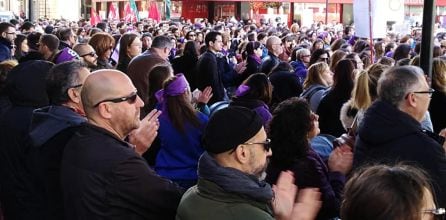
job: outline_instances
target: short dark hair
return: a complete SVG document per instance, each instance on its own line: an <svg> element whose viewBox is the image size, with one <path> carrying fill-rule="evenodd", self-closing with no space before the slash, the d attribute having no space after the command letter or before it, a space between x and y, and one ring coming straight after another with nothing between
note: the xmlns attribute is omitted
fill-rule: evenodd
<svg viewBox="0 0 446 220"><path fill-rule="evenodd" d="M21 31L28 30L35 27L36 26L32 23L28 21L26 22L24 22L20 28Z"/></svg>
<svg viewBox="0 0 446 220"><path fill-rule="evenodd" d="M40 39L40 42L48 47L51 51L55 51L58 48L60 40L54 35L52 34L43 34Z"/></svg>
<svg viewBox="0 0 446 220"><path fill-rule="evenodd" d="M47 76L46 85L46 89L50 102L50 104L55 105L60 105L69 101L68 90L74 86L76 86L80 84L79 72L81 68L87 67L80 61L67 61L69 62L64 62L56 65L51 68Z"/></svg>
<svg viewBox="0 0 446 220"><path fill-rule="evenodd" d="M217 36L221 36L223 35L219 32L215 31L210 31L212 32L207 33L205 37L205 44L208 48L209 46L209 42L215 42Z"/></svg>
<svg viewBox="0 0 446 220"><path fill-rule="evenodd" d="M8 30L9 27L13 27L15 26L8 22L1 22L0 25L0 34Z"/></svg>
<svg viewBox="0 0 446 220"><path fill-rule="evenodd" d="M161 35L157 36L153 39L151 47L161 49L168 47L173 47L171 40L169 37Z"/></svg>
<svg viewBox="0 0 446 220"><path fill-rule="evenodd" d="M61 29L58 33L58 36L61 41L65 41L69 40L69 39L73 34L72 30L70 29L72 28L65 28Z"/></svg>

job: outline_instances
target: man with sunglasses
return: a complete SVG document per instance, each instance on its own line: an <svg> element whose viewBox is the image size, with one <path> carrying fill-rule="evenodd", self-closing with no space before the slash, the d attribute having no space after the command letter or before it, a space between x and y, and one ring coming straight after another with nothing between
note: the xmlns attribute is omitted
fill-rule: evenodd
<svg viewBox="0 0 446 220"><path fill-rule="evenodd" d="M445 151L442 146L444 143L444 138L423 129L420 122L423 120L428 108L433 91L429 86L423 71L419 67L413 66L402 66L400 67L394 67L385 71L379 80L377 91L378 99L368 108L359 124L356 139L354 153L354 167L358 167L364 164L375 163L385 163L408 162L415 164L426 171L430 178L438 202L437 207L444 207L446 204L446 162Z"/></svg>
<svg viewBox="0 0 446 220"><path fill-rule="evenodd" d="M140 122L140 108L144 105L129 77L119 70L97 70L89 75L83 85L81 96L83 106L88 122L82 125L65 147L62 161L61 180L64 198L65 212L65 219L174 219L175 213L182 194L183 190L170 181L159 177L147 164L138 151L133 145L125 141L127 136L132 143L134 133L151 121L146 118ZM149 145L156 135L156 131L151 138Z"/></svg>
<svg viewBox="0 0 446 220"><path fill-rule="evenodd" d="M0 25L0 62L5 61L3 60L11 59L13 54L12 53L13 46L14 42L14 40L16 37L16 31L15 26L10 23L6 22L1 22Z"/></svg>
<svg viewBox="0 0 446 220"><path fill-rule="evenodd" d="M97 68L97 59L98 57L93 47L90 45L86 43L79 43L74 46L73 49L79 56L81 61L86 64L90 71Z"/></svg>
<svg viewBox="0 0 446 220"><path fill-rule="evenodd" d="M198 173L199 178L197 185L189 189L184 195L178 208L176 218L180 220L211 219L280 219L285 216L289 216L292 210L284 211L285 207L292 208L295 198L295 187L293 178L280 178L274 191L275 197L273 202L273 189L264 180L268 159L272 154L269 145L270 141L267 137L260 116L252 110L242 107L229 107L218 111L211 117L203 134L203 145L206 152L199 158ZM308 214L308 219L314 219L318 209L318 192L310 190L305 192L312 195L305 201L299 201L307 204L305 211L294 210L296 214ZM288 200L281 196L282 192L290 197L286 206L283 202ZM288 187L281 186L285 181L289 183ZM289 175L289 173L285 173L282 177ZM270 207L274 208L274 214Z"/></svg>

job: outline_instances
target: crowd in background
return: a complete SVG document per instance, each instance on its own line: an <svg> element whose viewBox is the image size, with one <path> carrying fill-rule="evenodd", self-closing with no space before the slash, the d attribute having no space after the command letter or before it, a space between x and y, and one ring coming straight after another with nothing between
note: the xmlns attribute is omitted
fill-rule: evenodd
<svg viewBox="0 0 446 220"><path fill-rule="evenodd" d="M217 219L258 218L298 219L426 219L445 214L446 198L446 129L446 35L438 34L435 39L431 79L418 67L422 42L420 29L414 28L411 34L388 33L385 38L372 40L356 37L354 26L344 26L339 23L324 24L320 22L305 28L294 22L290 27L278 20L242 21L226 19L210 22L205 19L193 23L182 19L178 22L143 20L139 22L104 21L92 26L85 20L75 21L57 20L20 21L14 20L0 23L0 201L5 219L94 219L106 216L118 219L131 216L137 219L190 219L206 219L215 214ZM292 172L290 179L298 189L315 188L318 195L297 204L307 204L307 208L285 214L274 201L272 193L282 196L272 185L278 185L286 170ZM99 127L102 113L107 122L103 127L115 130L121 145L130 146L135 155L112 148L107 150L106 142L94 126L80 126L89 123ZM117 103L125 102L137 106L138 111L109 110L108 102ZM242 147L259 144L265 147L262 157L255 153L245 158ZM133 113L143 128L151 127L149 134L123 120ZM218 203L240 204L246 203L259 209L238 215L244 206L228 207ZM81 146L102 146L93 153L103 155L94 159L84 156L91 152ZM86 191L99 195L99 199L76 197ZM119 98L108 96L130 88L131 93ZM256 190L243 186L252 180L251 175L255 177ZM121 175L123 183L114 183L110 175ZM241 164L246 159L249 165L235 166L228 157ZM133 173L126 170L133 164L140 164ZM251 176L247 177L225 167L231 167ZM147 175L146 179L135 178L131 175ZM220 197L224 193L241 197ZM210 202L203 198L221 198ZM51 106L66 106L68 110ZM84 138L94 133L93 139ZM118 165L113 160L126 162ZM309 212L306 218L299 214ZM123 170L111 169L114 165Z"/></svg>

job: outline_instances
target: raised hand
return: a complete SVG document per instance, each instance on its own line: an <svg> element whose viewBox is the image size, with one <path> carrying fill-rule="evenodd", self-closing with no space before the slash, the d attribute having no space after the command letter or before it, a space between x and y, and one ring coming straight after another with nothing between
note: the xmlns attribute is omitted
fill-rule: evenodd
<svg viewBox="0 0 446 220"><path fill-rule="evenodd" d="M139 128L136 129L131 132L128 137L130 143L135 145L135 151L140 155L147 151L150 147L157 135L157 131L159 127L159 123L158 118L161 113L161 111L154 109L145 117L141 120Z"/></svg>

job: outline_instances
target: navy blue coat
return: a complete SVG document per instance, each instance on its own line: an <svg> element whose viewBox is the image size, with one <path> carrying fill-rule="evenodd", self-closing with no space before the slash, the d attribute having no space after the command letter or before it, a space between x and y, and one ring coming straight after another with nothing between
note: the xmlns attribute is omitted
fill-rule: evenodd
<svg viewBox="0 0 446 220"><path fill-rule="evenodd" d="M446 160L445 151L440 144L423 132L420 123L412 117L386 102L378 100L366 111L364 118L358 129L355 146L353 167L356 168L362 165L370 163L382 163L393 164L397 162L403 162L413 164L423 168L430 176L439 204L438 208L446 206Z"/></svg>

